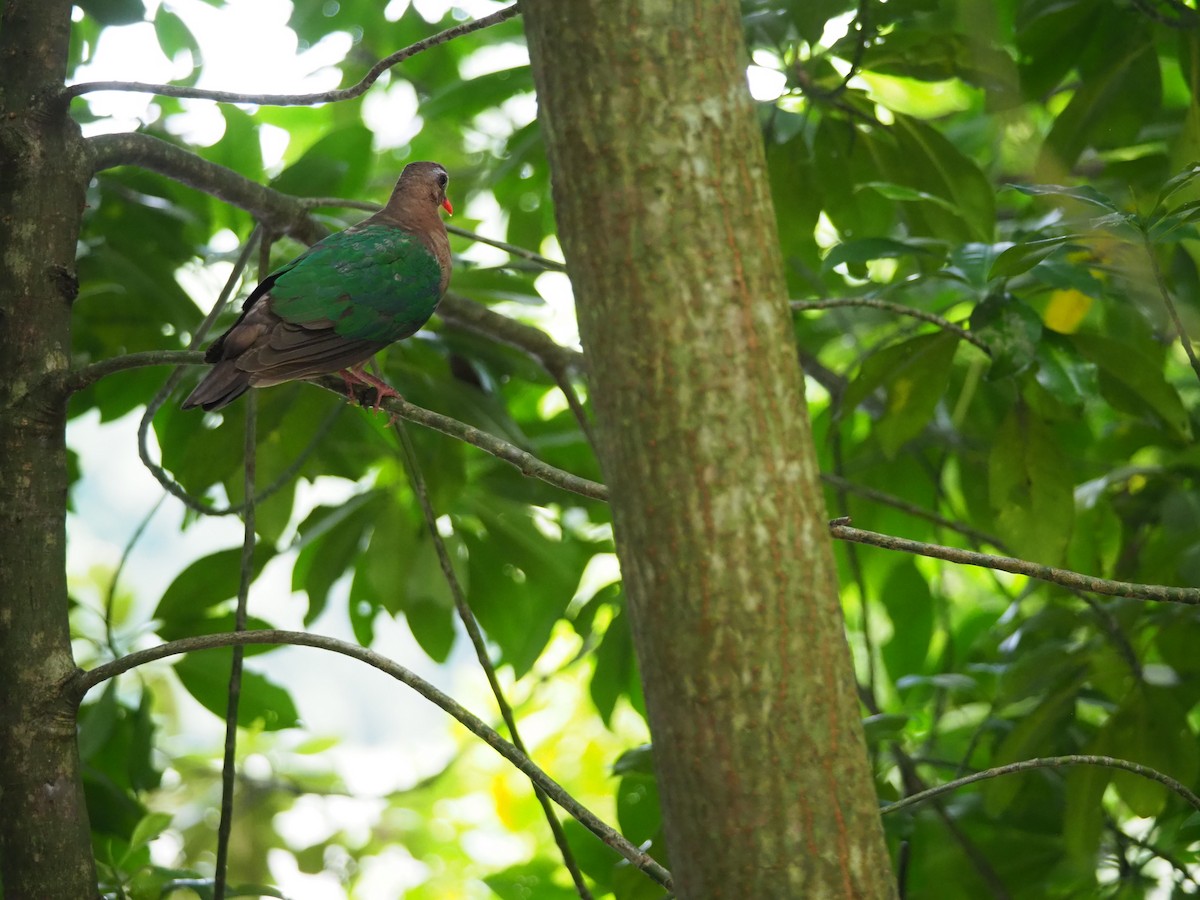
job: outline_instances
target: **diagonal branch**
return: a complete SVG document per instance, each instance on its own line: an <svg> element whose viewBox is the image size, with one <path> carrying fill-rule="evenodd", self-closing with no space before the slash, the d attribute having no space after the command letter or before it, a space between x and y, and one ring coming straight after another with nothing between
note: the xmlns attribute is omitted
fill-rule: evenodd
<svg viewBox="0 0 1200 900"><path fill-rule="evenodd" d="M434 546L444 578L453 598L456 610L469 638L515 747L522 753L529 755L520 736L515 716L499 682L495 666L490 657L482 631L465 595L440 531L416 450L401 419L392 423L401 445L402 458L425 521L426 527ZM592 900L592 896L575 859L561 825L545 792L535 783L533 787L536 798L541 806L561 855L581 900Z"/></svg>
<svg viewBox="0 0 1200 900"><path fill-rule="evenodd" d="M883 807L880 813L885 814L899 811L969 784L1009 774L1040 768L1058 768L1076 765L1092 765L1118 769L1130 772L1161 784L1182 798L1197 811L1200 811L1200 798L1186 786L1173 778L1147 766L1117 758L1093 755L1063 755L1065 756L1038 758L1020 761L978 772L906 797Z"/></svg>
<svg viewBox="0 0 1200 900"><path fill-rule="evenodd" d="M132 653L87 671L77 670L62 684L65 691L76 703L95 686L139 666L171 656L213 648L263 644L307 646L341 654L368 664L406 685L453 717L527 776L560 806L630 863L668 890L672 889L671 874L651 857L639 849L582 805L539 767L480 719L436 687L401 665L369 649L330 637L308 633L279 630L255 630L251 631L196 636L182 639Z"/></svg>
<svg viewBox="0 0 1200 900"><path fill-rule="evenodd" d="M989 356L993 355L990 347L976 335L941 316L891 301L875 298L855 297L808 301L790 300L790 307L796 311L824 310L832 308L849 307L870 308L918 319L934 325L972 344Z"/></svg>
<svg viewBox="0 0 1200 900"><path fill-rule="evenodd" d="M1155 279L1156 286L1176 332L1179 341L1195 374L1200 378L1200 361L1197 357L1192 341L1186 330L1163 274L1148 234L1143 231L1143 246Z"/></svg>
<svg viewBox="0 0 1200 900"><path fill-rule="evenodd" d="M1111 596L1129 597L1134 599L1195 605L1200 604L1200 588L1192 588L1134 583L1105 579L1011 557L990 555L946 546L915 541L851 527L848 518L839 518L829 522L830 534L836 539L850 541L961 564L1000 570L1022 575L1069 588Z"/></svg>
<svg viewBox="0 0 1200 900"><path fill-rule="evenodd" d="M291 236L305 243L315 243L327 234L327 229L310 218L302 201L246 178L232 169L207 160L185 149L148 134L133 132L100 135L87 139L92 173L123 165L134 165L162 175L250 213L270 234Z"/></svg>
<svg viewBox="0 0 1200 900"><path fill-rule="evenodd" d="M366 92L385 71L421 52L469 33L498 24L519 14L519 7L515 4L482 18L454 26L404 48L378 61L358 83L348 88L308 94L254 94L213 90L175 85L117 81L83 82L64 88L63 96L68 99L95 91L117 91L147 93L163 96L271 106L292 106L334 102L355 98Z"/></svg>

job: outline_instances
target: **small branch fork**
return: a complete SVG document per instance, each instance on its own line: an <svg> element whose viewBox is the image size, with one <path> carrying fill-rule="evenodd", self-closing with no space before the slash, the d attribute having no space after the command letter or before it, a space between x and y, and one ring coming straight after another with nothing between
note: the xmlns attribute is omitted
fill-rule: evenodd
<svg viewBox="0 0 1200 900"><path fill-rule="evenodd" d="M514 4L490 15L452 27L415 43L388 56L376 63L358 83L348 88L305 94L257 94L211 90L175 85L117 81L83 82L64 88L63 96L68 99L96 91L117 91L143 93L180 98L204 99L222 102L252 104L264 106L286 106L309 105L353 99L365 93L385 71L421 52L469 33L495 25L519 15L520 9Z"/></svg>
<svg viewBox="0 0 1200 900"><path fill-rule="evenodd" d="M639 849L576 800L529 758L480 719L436 687L401 665L369 649L348 642L317 634L279 630L254 630L190 637L132 653L87 671L77 670L63 686L77 703L90 690L103 682L142 665L171 656L208 649L259 644L306 646L341 654L368 664L406 685L453 717L527 776L565 811L576 819L632 865L646 874L665 889L672 890L671 874L650 856Z"/></svg>

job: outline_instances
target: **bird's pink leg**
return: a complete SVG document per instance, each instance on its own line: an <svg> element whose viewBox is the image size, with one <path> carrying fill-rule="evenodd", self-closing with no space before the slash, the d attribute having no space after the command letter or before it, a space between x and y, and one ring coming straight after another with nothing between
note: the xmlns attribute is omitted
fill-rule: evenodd
<svg viewBox="0 0 1200 900"><path fill-rule="evenodd" d="M370 408L376 412L380 411L383 400L392 397L398 398L402 395L392 387L373 375L366 373L363 369L366 364L365 362L339 371L338 373L346 383L348 395L352 399L356 399L352 386L356 384L372 387L376 392L376 398L374 403Z"/></svg>

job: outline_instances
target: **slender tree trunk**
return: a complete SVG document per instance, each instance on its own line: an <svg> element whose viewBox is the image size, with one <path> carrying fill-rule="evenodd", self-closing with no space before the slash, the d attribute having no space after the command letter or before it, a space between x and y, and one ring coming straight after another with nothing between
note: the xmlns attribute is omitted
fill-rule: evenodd
<svg viewBox="0 0 1200 900"><path fill-rule="evenodd" d="M611 490L617 542L650 718L670 860L680 898L890 897L894 890L861 728L812 443L785 297L761 138L745 79L744 46L736 0L685 3L666 0L522 0L554 185L556 208L590 369L602 467Z"/></svg>
<svg viewBox="0 0 1200 900"><path fill-rule="evenodd" d="M6 0L0 32L0 497L5 498L0 508L0 872L5 900L80 900L97 894L75 731L75 705L59 688L74 669L69 639L65 560L66 460L64 440L65 398L38 391L40 377L69 363L69 311L75 295L74 260L84 195L83 144L77 128L55 96L63 84L71 21L69 0Z"/></svg>

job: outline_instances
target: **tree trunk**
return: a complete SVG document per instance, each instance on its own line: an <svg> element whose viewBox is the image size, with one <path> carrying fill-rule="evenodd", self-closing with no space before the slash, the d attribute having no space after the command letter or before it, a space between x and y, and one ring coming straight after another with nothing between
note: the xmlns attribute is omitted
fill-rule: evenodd
<svg viewBox="0 0 1200 900"><path fill-rule="evenodd" d="M670 859L680 898L891 897L894 889L861 727L813 447L788 313L760 133L746 85L744 47L737 2L677 3L640 0L522 0L561 236L575 293L596 411L600 460L611 494L618 549L648 707Z"/></svg>
<svg viewBox="0 0 1200 900"><path fill-rule="evenodd" d="M70 307L75 295L74 260L84 195L83 142L58 95L64 80L71 21L69 0L6 0L0 32L0 272L0 498L0 692L0 872L5 900L78 900L96 895L96 883L76 739L75 704L60 688L74 670L69 637L65 563L66 459L64 439L65 399L38 389L41 377L68 364Z"/></svg>

